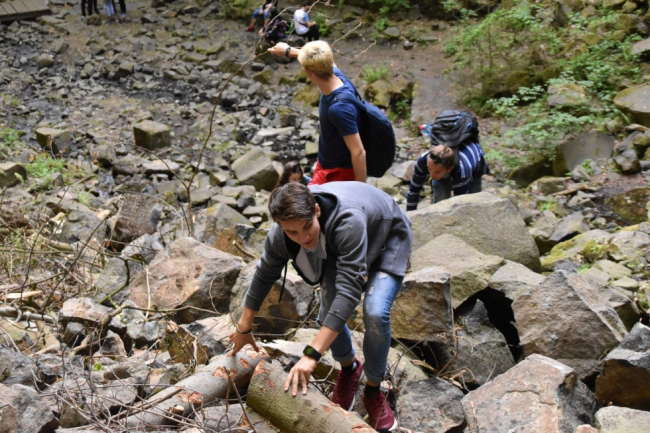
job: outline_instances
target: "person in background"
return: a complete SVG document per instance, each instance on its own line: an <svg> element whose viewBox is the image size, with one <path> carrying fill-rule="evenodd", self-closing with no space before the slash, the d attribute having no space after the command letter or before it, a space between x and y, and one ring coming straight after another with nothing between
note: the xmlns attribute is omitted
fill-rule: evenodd
<svg viewBox="0 0 650 433"><path fill-rule="evenodd" d="M311 7L311 0L303 0L301 7L296 10L294 14L294 26L296 34L303 37L308 41L318 40L320 37L319 25L315 22L310 20L308 13Z"/></svg>
<svg viewBox="0 0 650 433"><path fill-rule="evenodd" d="M264 27L268 26L270 13L272 9L277 9L278 5L278 0L264 0L264 4L253 12L251 22L249 26L244 30L247 32L254 32L255 28L255 23L260 15L263 15L264 19Z"/></svg>
<svg viewBox="0 0 650 433"><path fill-rule="evenodd" d="M288 30L288 26L286 22L280 18L277 9L272 9L269 15L269 20L267 25L259 31L259 35L265 37L267 41L276 42L280 40L285 38Z"/></svg>
<svg viewBox="0 0 650 433"><path fill-rule="evenodd" d="M97 4L97 0L82 0L81 5L82 16L86 17L87 16L93 15L93 7L95 12L95 14L99 15L99 12ZM86 15L86 5L88 6L87 11L88 13Z"/></svg>
<svg viewBox="0 0 650 433"><path fill-rule="evenodd" d="M338 95L346 93L356 96L356 90L353 84L336 66L331 48L325 41L308 42L302 49L291 48L288 44L281 42L268 49L271 54L297 58L312 83L318 87L322 95L319 104L319 116L320 128L317 163L312 178L312 184L323 184L334 181L354 181L365 182L367 177L366 154L359 132L362 114L352 102L337 99Z"/></svg>
<svg viewBox="0 0 650 433"><path fill-rule="evenodd" d="M363 402L369 417L369 424L378 431L394 428L397 423L393 412L379 386L386 373L388 355L391 343L390 310L404 279L412 247L411 221L388 194L368 184L359 182L336 182L308 187L296 182L290 182L273 190L269 200L269 214L275 222L269 231L264 250L246 295L244 309L230 338L234 346L229 356L233 356L247 344L258 350L252 330L255 317L271 289L290 260L295 270L308 284L321 284L318 321L322 327L303 352L303 356L290 371L284 385L284 391L296 396L300 385L303 396L307 394L307 386L321 356L330 348L333 358L342 365L333 391L332 401L346 410L351 410L362 374L366 374L366 386L363 393ZM366 331L363 344L365 365L357 358L346 323L361 301L364 291L363 318Z"/></svg>
<svg viewBox="0 0 650 433"><path fill-rule="evenodd" d="M125 0L119 0L120 11L119 18L120 22L124 22L128 21L128 19L126 15L126 5ZM113 0L113 8L115 11L115 0Z"/></svg>
<svg viewBox="0 0 650 433"><path fill-rule="evenodd" d="M479 143L470 142L457 148L457 156L453 149L443 144L432 147L430 151L426 152L419 157L416 162L413 176L410 183L407 199L407 211L416 210L422 188L429 177L432 181L433 199L434 203L447 199L451 196L452 190L455 196L480 192L482 188L482 175L489 174L489 168L485 158L483 150Z"/></svg>
<svg viewBox="0 0 650 433"><path fill-rule="evenodd" d="M103 3L104 8L106 12L108 19L112 21L116 19L115 12L114 3L113 5L113 0L104 0Z"/></svg>
<svg viewBox="0 0 650 433"><path fill-rule="evenodd" d="M300 183L304 185L308 185L312 180L309 176L305 175L304 171L302 167L299 163L295 161L290 162L286 163L282 174L277 184L276 188L284 185L290 182L296 182Z"/></svg>

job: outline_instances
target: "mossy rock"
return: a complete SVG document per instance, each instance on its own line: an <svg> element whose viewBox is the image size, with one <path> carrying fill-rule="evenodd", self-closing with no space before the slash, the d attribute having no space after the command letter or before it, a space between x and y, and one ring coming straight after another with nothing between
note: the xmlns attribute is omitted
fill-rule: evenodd
<svg viewBox="0 0 650 433"><path fill-rule="evenodd" d="M614 99L614 102L617 108L630 116L632 121L650 127L650 104L647 103L650 101L650 83L628 88L618 93Z"/></svg>
<svg viewBox="0 0 650 433"><path fill-rule="evenodd" d="M616 24L616 29L623 31L627 34L635 33L646 34L648 31L648 25L644 22L642 17L634 14L619 14Z"/></svg>
<svg viewBox="0 0 650 433"><path fill-rule="evenodd" d="M253 11L260 7L260 0L236 0L238 1L226 2L220 2L219 14L225 18L229 18L234 20L238 20L248 22L250 19Z"/></svg>
<svg viewBox="0 0 650 433"><path fill-rule="evenodd" d="M613 9L621 9L626 2L628 0L604 0L602 5L606 8Z"/></svg>
<svg viewBox="0 0 650 433"><path fill-rule="evenodd" d="M553 175L553 168L548 158L540 154L532 156L521 164L509 174L508 179L514 181L519 188L524 188L526 187L536 180L545 176Z"/></svg>
<svg viewBox="0 0 650 433"><path fill-rule="evenodd" d="M558 66L551 66L544 69L541 73L542 82L547 83L549 80L554 79L559 77L562 71L562 69Z"/></svg>
<svg viewBox="0 0 650 433"><path fill-rule="evenodd" d="M403 78L392 83L391 90L391 96L394 101L404 100L405 99L411 101L413 98L413 94L415 83L413 79Z"/></svg>
<svg viewBox="0 0 650 433"><path fill-rule="evenodd" d="M506 76L505 80L505 84L507 88L510 92L514 93L521 87L530 87L532 83L531 75L528 71L518 70L512 72Z"/></svg>
<svg viewBox="0 0 650 433"><path fill-rule="evenodd" d="M611 258L612 255L616 255L618 252L618 247L615 245L604 243L597 242L596 240L589 240L583 246L581 254L588 262L593 263L600 260Z"/></svg>
<svg viewBox="0 0 650 433"><path fill-rule="evenodd" d="M391 96L391 88L390 84L383 80L379 80L368 85L365 90L364 97L376 106L382 108L387 108L390 106Z"/></svg>
<svg viewBox="0 0 650 433"><path fill-rule="evenodd" d="M320 98L321 94L317 87L309 84L305 84L298 89L295 93L292 101L295 105L295 103L300 103L306 106L313 106L315 107L319 105Z"/></svg>
<svg viewBox="0 0 650 433"><path fill-rule="evenodd" d="M548 255L541 258L541 262L543 271L553 271L554 266L560 261L567 260L579 261L585 244L593 240L599 243L606 243L613 235L602 230L591 230L591 231L581 234L567 241L559 243L553 247Z"/></svg>
<svg viewBox="0 0 650 433"><path fill-rule="evenodd" d="M644 222L648 220L646 207L650 199L650 187L644 187L640 188L636 188L607 199L607 203L611 208L613 212L625 221L631 224Z"/></svg>

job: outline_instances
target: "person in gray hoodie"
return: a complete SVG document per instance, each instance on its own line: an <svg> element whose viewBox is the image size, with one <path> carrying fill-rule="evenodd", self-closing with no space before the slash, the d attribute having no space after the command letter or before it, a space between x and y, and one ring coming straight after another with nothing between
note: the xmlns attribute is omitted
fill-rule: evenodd
<svg viewBox="0 0 650 433"><path fill-rule="evenodd" d="M285 382L285 392L292 388L292 395L296 396L300 384L305 395L309 379L323 353L331 348L333 357L342 365L334 390L332 401L348 411L354 403L354 398L361 376L365 373L367 382L363 400L369 415L371 426L378 430L389 430L396 425L394 415L379 387L385 374L391 339L390 322L390 310L406 272L412 246L411 221L388 194L365 183L348 181L330 183L308 187L294 182L274 189L269 201L269 212L275 223L269 232L263 253L246 296L244 311L230 340L234 345L231 357L248 343L258 350L252 332L253 320L274 283L278 280L289 260L300 276L308 283L321 285L321 301L318 321L322 326L310 345L306 346L303 357L291 370ZM363 318L366 331L363 346L365 366L355 355L350 333L346 323L359 303L364 292Z"/></svg>

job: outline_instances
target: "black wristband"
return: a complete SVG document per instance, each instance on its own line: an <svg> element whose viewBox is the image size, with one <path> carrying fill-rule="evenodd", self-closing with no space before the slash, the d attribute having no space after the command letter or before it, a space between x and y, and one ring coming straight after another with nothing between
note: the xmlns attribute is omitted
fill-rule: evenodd
<svg viewBox="0 0 650 433"><path fill-rule="evenodd" d="M236 325L236 330L239 334L246 335L252 333L252 327L247 331L244 332L239 329L238 325Z"/></svg>
<svg viewBox="0 0 650 433"><path fill-rule="evenodd" d="M322 355L321 353L316 350L316 349L309 345L307 345L303 351L304 355L318 361L321 359Z"/></svg>
<svg viewBox="0 0 650 433"><path fill-rule="evenodd" d="M291 57L289 56L291 49L291 47L288 47L285 51L285 56L287 57Z"/></svg>

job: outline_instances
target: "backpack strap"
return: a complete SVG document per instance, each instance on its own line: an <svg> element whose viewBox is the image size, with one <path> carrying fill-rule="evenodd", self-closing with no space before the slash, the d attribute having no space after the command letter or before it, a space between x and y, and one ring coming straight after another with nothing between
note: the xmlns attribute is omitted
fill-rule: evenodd
<svg viewBox="0 0 650 433"><path fill-rule="evenodd" d="M285 266L283 281L279 297L278 302L279 303L280 303L282 298L285 287L286 279L288 268L288 260L287 263Z"/></svg>
<svg viewBox="0 0 650 433"><path fill-rule="evenodd" d="M367 113L367 107L365 99L361 97L356 88L354 88L355 96L354 96L347 92L342 92L338 95L333 98L334 102L339 102L344 101L352 103L358 108Z"/></svg>

